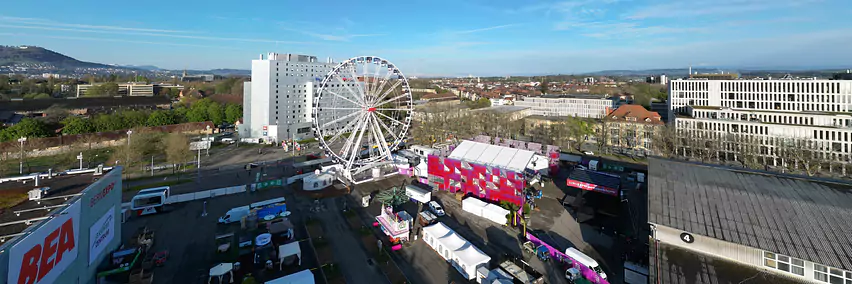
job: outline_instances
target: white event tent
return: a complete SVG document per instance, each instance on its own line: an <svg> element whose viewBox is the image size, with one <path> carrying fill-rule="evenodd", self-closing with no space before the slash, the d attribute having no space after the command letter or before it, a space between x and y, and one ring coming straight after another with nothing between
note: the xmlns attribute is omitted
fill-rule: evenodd
<svg viewBox="0 0 852 284"><path fill-rule="evenodd" d="M462 210L480 217L484 216L483 215L483 210L488 204L479 199L472 197L468 197L462 200Z"/></svg>
<svg viewBox="0 0 852 284"><path fill-rule="evenodd" d="M470 280L476 277L476 271L477 267L487 264L492 258L474 246L451 229L441 222L423 228L423 240L440 255L449 262L464 276Z"/></svg>
<svg viewBox="0 0 852 284"><path fill-rule="evenodd" d="M283 261L286 257L294 255L298 257L298 264L301 265L302 255L299 242L292 242L284 245L280 245L278 249L279 251L279 270L283 265L284 261Z"/></svg>
<svg viewBox="0 0 852 284"><path fill-rule="evenodd" d="M506 224L508 220L506 216L511 212L497 205L487 203L474 197L468 197L462 200L462 209L467 212L492 221L499 224L504 225Z"/></svg>
<svg viewBox="0 0 852 284"><path fill-rule="evenodd" d="M497 205L492 204L488 204L483 208L481 217L485 218L499 224L504 225L508 223L507 215L511 212Z"/></svg>
<svg viewBox="0 0 852 284"><path fill-rule="evenodd" d="M264 282L267 284L314 284L315 280L313 272L307 269L291 274L287 275L283 277Z"/></svg>
<svg viewBox="0 0 852 284"><path fill-rule="evenodd" d="M523 173L532 160L535 153L531 151L471 141L466 140L459 144L448 157L454 159L470 163L474 163L495 168L499 168L513 171L517 173Z"/></svg>

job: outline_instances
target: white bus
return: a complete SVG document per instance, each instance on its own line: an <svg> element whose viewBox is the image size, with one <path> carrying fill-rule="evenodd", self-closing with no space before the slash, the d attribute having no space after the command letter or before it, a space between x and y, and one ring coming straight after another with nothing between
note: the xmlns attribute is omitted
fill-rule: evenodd
<svg viewBox="0 0 852 284"><path fill-rule="evenodd" d="M167 186L163 187L144 189L138 192L131 200L131 210L134 210L138 216L146 215L161 212L163 211L163 207L166 203L167 199L170 195L170 187Z"/></svg>

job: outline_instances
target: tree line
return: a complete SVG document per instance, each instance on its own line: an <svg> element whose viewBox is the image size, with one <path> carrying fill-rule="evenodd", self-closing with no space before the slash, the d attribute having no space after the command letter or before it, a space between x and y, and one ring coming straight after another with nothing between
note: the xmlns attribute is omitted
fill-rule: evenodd
<svg viewBox="0 0 852 284"><path fill-rule="evenodd" d="M233 124L242 117L242 106L235 104L221 104L206 98L187 104L179 104L175 108L168 110L145 111L125 110L110 114L99 114L87 117L81 116L68 116L60 120L57 125L50 123L47 119L25 118L21 122L10 127L0 129L0 142L14 141L21 137L35 138L52 136L56 134L56 130L61 129L61 135L71 135L112 131L141 127L151 127L178 124L190 122L198 122L211 121L218 126L224 123Z"/></svg>
<svg viewBox="0 0 852 284"><path fill-rule="evenodd" d="M800 138L778 137L769 139L743 133L732 133L720 134L715 132L680 130L668 125L643 128L631 128L627 130L640 131L639 135L628 137L618 132L618 138L612 136L612 131L617 128L615 123L607 120L575 118L571 117L549 120L512 119L511 115L484 111L474 111L444 107L432 107L424 110L425 117L416 121L411 133L414 144L431 146L449 141L454 142L464 139L471 139L478 135L508 138L558 146L564 150L581 151L583 145L592 145L598 154L611 154L615 148L628 149L610 144L615 139L625 139L646 138L650 140L649 154L674 159L713 163L758 170L765 170L801 174L812 176L823 175L848 178L852 172L852 155L832 156L829 152L833 146L820 144L812 140ZM627 146L637 150L645 147L640 141L634 141Z"/></svg>

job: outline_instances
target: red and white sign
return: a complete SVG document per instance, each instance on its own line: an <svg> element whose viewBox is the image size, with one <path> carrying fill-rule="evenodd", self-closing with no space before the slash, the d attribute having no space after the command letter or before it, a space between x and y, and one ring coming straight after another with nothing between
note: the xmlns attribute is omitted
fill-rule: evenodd
<svg viewBox="0 0 852 284"><path fill-rule="evenodd" d="M90 199L89 203L89 207L94 207L99 201L107 196L114 189L115 183L114 181L113 181L103 188L103 189Z"/></svg>
<svg viewBox="0 0 852 284"><path fill-rule="evenodd" d="M41 284L54 283L57 277L70 266L78 256L78 245L80 210L80 201L76 201L59 214L50 219L41 222L45 222L40 228L25 237L11 248L9 258L8 284Z"/></svg>
<svg viewBox="0 0 852 284"><path fill-rule="evenodd" d="M618 196L618 191L615 189L602 186L594 184L578 181L570 179L567 179L567 185L573 187L589 191L594 191L614 196Z"/></svg>

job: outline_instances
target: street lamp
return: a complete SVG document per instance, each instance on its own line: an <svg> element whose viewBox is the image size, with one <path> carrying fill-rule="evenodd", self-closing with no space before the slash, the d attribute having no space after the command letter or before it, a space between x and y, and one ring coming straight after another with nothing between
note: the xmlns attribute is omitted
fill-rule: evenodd
<svg viewBox="0 0 852 284"><path fill-rule="evenodd" d="M26 137L22 137L17 140L19 143L20 141L20 161L19 174L23 174L23 163L24 147L24 143L27 139Z"/></svg>
<svg viewBox="0 0 852 284"><path fill-rule="evenodd" d="M210 125L207 125L206 128L206 144L211 144L211 142L209 138L210 131L211 129ZM206 155L209 156L209 150L210 146L206 147Z"/></svg>
<svg viewBox="0 0 852 284"><path fill-rule="evenodd" d="M131 142L131 136L133 132L132 130L129 130L126 132L127 136L127 142L126 159L125 164L128 167L121 172L127 173L127 172L129 169L130 163L129 159Z"/></svg>

